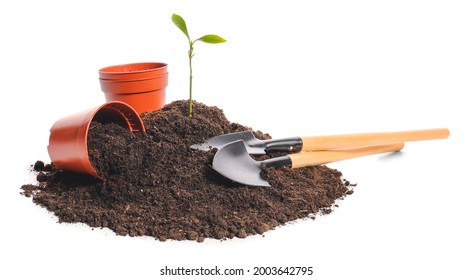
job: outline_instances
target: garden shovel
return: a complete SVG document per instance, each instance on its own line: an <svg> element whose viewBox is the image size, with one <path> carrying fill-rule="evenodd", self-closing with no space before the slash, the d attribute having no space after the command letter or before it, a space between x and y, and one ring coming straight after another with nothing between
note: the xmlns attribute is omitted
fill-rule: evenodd
<svg viewBox="0 0 473 280"><path fill-rule="evenodd" d="M285 138L281 139L261 140L256 138L251 131L245 131L216 136L208 139L205 143L191 145L191 149L208 151L213 148L219 149L227 144L237 140L242 140L249 154L262 155L271 152L279 151L292 153L296 152L305 151L331 150L338 149L345 149L375 145L382 145L407 142L412 141L427 140L447 138L449 135L449 130L445 128L436 129L416 130L396 132L367 133L326 136L298 137Z"/></svg>
<svg viewBox="0 0 473 280"><path fill-rule="evenodd" d="M316 151L290 154L261 161L254 160L249 154L243 140L237 140L224 146L217 151L214 157L212 166L217 172L231 180L245 185L270 187L268 181L260 175L264 169L271 167L283 167L298 168L308 166L313 166L374 154L399 151L404 147L404 143L379 146L373 146L347 150Z"/></svg>

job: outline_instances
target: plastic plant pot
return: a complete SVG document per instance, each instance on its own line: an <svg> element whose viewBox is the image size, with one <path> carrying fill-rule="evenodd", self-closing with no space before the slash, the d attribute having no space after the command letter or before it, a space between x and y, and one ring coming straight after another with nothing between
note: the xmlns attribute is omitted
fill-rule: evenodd
<svg viewBox="0 0 473 280"><path fill-rule="evenodd" d="M56 168L81 173L88 174L98 178L99 175L90 162L87 145L89 127L92 121L96 121L102 123L115 123L130 130L130 132L145 132L145 126L138 113L132 107L125 103L117 101L112 102L108 102L102 105L88 109L60 119L54 123L50 130L50 135L48 148L48 152L52 162Z"/></svg>
<svg viewBox="0 0 473 280"><path fill-rule="evenodd" d="M136 63L132 64L126 64L106 67L99 70L99 79L101 88L105 95L106 101L121 101L129 104L139 113L154 111L160 109L165 105L166 93L166 88L168 84L168 79L167 64L163 63Z"/></svg>

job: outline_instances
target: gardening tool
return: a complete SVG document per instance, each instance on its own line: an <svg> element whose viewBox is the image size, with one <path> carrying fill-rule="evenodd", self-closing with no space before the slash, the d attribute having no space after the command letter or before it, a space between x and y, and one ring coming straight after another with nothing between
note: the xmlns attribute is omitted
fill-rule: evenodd
<svg viewBox="0 0 473 280"><path fill-rule="evenodd" d="M219 149L231 142L238 140L242 140L246 147L249 154L261 155L270 152L280 151L285 152L315 151L322 150L344 149L376 145L382 145L407 142L412 141L427 140L447 138L449 135L449 130L445 128L438 129L416 130L396 132L369 133L326 136L298 137L293 137L280 139L262 140L256 138L251 131L246 131L216 136L208 139L205 143L191 145L191 149L206 151L215 148Z"/></svg>
<svg viewBox="0 0 473 280"><path fill-rule="evenodd" d="M249 154L243 140L237 140L224 146L217 151L214 157L212 166L217 172L231 180L245 185L270 187L270 184L261 175L262 170L271 167L283 167L298 168L308 166L313 166L374 154L399 151L404 147L403 143L394 144L379 146L372 146L348 150L315 151L311 152L296 153L260 161L254 160Z"/></svg>

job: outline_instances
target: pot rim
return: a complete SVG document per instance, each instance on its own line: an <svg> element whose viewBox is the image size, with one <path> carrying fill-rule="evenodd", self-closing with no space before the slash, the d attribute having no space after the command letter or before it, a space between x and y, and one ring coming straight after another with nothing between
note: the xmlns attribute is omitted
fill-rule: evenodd
<svg viewBox="0 0 473 280"><path fill-rule="evenodd" d="M99 73L116 75L147 72L159 70L166 68L167 68L168 64L167 63L159 62L139 62L137 63L133 63L121 64L104 67L100 69L99 68ZM120 70L120 68L125 69L128 67L129 68L137 67L139 69L124 70ZM141 69L140 70L141 66L145 66L148 65L145 69Z"/></svg>

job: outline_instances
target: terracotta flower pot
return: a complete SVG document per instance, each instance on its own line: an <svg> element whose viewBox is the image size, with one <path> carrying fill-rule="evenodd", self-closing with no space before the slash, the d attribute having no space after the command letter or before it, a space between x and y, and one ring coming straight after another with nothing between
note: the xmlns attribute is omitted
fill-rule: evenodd
<svg viewBox="0 0 473 280"><path fill-rule="evenodd" d="M165 104L166 89L168 82L167 64L163 63L133 63L106 67L99 70L99 79L102 90L105 94L106 101L121 101L129 104L139 113L154 111L162 108Z"/></svg>
<svg viewBox="0 0 473 280"><path fill-rule="evenodd" d="M115 123L128 129L132 132L145 132L144 124L139 115L132 107L127 104L122 102L115 101L106 103L100 106L91 108L60 119L51 128L48 148L48 152L52 162L56 168L87 174L97 177L98 175L91 163L89 158L87 145L89 124L94 120L103 123Z"/></svg>

